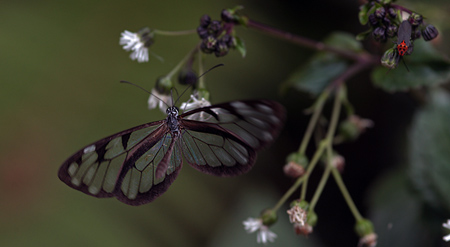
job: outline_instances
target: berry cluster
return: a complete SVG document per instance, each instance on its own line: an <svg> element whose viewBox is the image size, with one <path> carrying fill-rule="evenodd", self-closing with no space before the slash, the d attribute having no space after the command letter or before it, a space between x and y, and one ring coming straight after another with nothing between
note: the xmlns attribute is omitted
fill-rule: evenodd
<svg viewBox="0 0 450 247"><path fill-rule="evenodd" d="M236 48L236 38L231 34L233 30L233 25L238 24L231 14L227 10L223 10L221 16L221 21L217 20L211 20L210 15L203 15L200 20L200 24L197 30L198 36L202 39L201 48L202 52L209 54L214 53L216 57L225 56L228 52L230 48Z"/></svg>
<svg viewBox="0 0 450 247"><path fill-rule="evenodd" d="M397 34L399 26L403 20L402 15L408 13L410 14L408 21L411 25L412 29L411 36L412 41L421 37L421 36L427 41L434 39L438 35L438 31L433 25L424 23L423 18L420 14L415 13L400 6L388 3L378 0L373 0L360 7L360 16L361 24L365 25L367 21L371 29L369 30L376 41L381 42L386 42L388 38L394 38L399 35Z"/></svg>

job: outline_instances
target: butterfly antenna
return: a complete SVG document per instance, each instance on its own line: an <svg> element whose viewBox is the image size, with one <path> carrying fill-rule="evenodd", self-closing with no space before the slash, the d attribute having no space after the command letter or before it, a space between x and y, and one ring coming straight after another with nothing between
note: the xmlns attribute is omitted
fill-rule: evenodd
<svg viewBox="0 0 450 247"><path fill-rule="evenodd" d="M166 102L154 94L149 91L138 85L127 81L122 80L119 82L124 83L134 86L155 97L165 104L168 107L170 107Z"/></svg>
<svg viewBox="0 0 450 247"><path fill-rule="evenodd" d="M198 77L199 78L203 76L210 71L214 69L225 65L223 64L218 64L214 66L209 69L208 70Z"/></svg>
<svg viewBox="0 0 450 247"><path fill-rule="evenodd" d="M198 75L197 79L202 77L203 76L207 73L214 69L225 65L223 64L217 64L206 71L199 76ZM183 91L179 96L177 99L178 100L174 103L176 104L181 97L189 88L193 86L194 85L188 85L190 86L186 87L185 91L184 89Z"/></svg>

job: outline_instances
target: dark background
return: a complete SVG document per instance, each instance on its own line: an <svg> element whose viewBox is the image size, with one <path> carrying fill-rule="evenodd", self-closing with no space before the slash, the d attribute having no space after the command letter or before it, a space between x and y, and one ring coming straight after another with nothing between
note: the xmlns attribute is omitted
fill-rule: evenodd
<svg viewBox="0 0 450 247"><path fill-rule="evenodd" d="M206 68L222 62L226 65L205 76L214 103L238 99L267 98L279 100L288 109L288 119L282 135L272 147L261 153L253 170L244 176L224 179L201 174L187 165L167 193L150 204L133 208L114 199L96 199L71 189L57 179L57 170L64 160L84 145L133 126L165 118L158 110L147 110L148 95L132 87L120 84L119 80L131 81L150 90L158 77L169 72L197 42L197 35L175 37L159 36L150 50L165 59L161 62L151 55L149 63L140 64L130 60L119 44L120 33L125 30L136 31L144 26L171 31L197 28L200 15L207 14L217 20L223 8L244 5L246 14L253 19L318 41L337 30L356 34L366 29L358 23L358 1L165 1L3 1L0 5L0 103L0 246L256 246L256 236L245 233L241 222L249 217L257 217L262 210L273 206L294 181L282 174L286 155L298 149L309 118L302 111L313 103L311 96L292 90L281 96L279 87L292 71L308 60L313 51L284 42L241 27L236 29L247 45L247 57L243 60L236 51L223 58L206 57ZM343 178L363 215L367 216L370 207L368 200L372 186L378 177L398 167L404 160L405 135L417 104L408 93L389 94L371 85L368 73L362 73L348 82L350 99L359 115L373 120L376 125L356 142L336 148L347 159ZM279 220L271 229L279 235L273 246L356 246L358 239L353 230L354 220L334 182L330 179L316 209L319 219L312 235L306 238L294 234L286 216L287 204L278 212ZM450 52L444 37L448 27L448 3L436 1L426 6L411 2L400 3L426 15L443 33L435 45L446 54ZM319 168L314 174L308 187L310 199L321 173ZM379 49L367 41L365 47L372 51ZM310 144L309 152L315 151Z"/></svg>

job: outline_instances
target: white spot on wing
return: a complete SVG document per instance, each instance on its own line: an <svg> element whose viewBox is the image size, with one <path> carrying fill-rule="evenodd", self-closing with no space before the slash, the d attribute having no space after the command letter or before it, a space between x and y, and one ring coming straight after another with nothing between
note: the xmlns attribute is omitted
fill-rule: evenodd
<svg viewBox="0 0 450 247"><path fill-rule="evenodd" d="M84 154L89 153L95 151L96 148L95 145L91 145L91 146L86 147L83 151Z"/></svg>
<svg viewBox="0 0 450 247"><path fill-rule="evenodd" d="M235 102L232 102L229 104L235 108L240 109L248 108L246 104L238 101L233 101Z"/></svg>

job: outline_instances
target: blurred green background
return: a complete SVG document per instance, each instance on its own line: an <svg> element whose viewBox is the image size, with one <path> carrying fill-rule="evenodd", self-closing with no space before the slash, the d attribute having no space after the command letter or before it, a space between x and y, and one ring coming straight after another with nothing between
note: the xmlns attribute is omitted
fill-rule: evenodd
<svg viewBox="0 0 450 247"><path fill-rule="evenodd" d="M245 14L256 20L319 40L335 29L356 34L366 28L359 26L357 18L358 4L354 1L314 1L306 4L296 1L85 1L5 1L0 3L0 60L1 64L0 121L0 246L256 246L256 236L245 233L241 222L247 218L258 216L261 210L273 206L293 181L282 175L285 155L297 149L308 119L301 111L312 103L309 96L292 91L280 96L279 87L291 71L307 60L312 51L264 36L253 30L237 29L247 46L247 57L243 60L236 51L223 58L207 57L206 68L222 62L226 65L209 73L205 78L215 103L238 99L267 98L280 100L288 108L288 120L284 131L273 147L261 153L254 169L248 174L234 178L219 178L199 173L186 164L179 177L165 194L150 204L133 208L114 199L96 199L69 188L57 179L57 170L64 160L84 145L133 126L165 118L161 112L147 110L148 95L133 87L121 84L119 80L130 81L151 90L157 77L168 73L199 39L196 35L177 37L158 37L151 50L165 59L163 63L150 55L150 63L141 64L130 60L119 44L120 33L125 30L136 31L144 26L171 31L197 28L200 15L207 14L217 20L223 8L245 5ZM361 115L375 120L376 128L361 138L360 142L344 146L340 150L346 157L348 165L344 178L359 208L366 214L368 188L376 177L401 159L401 140L416 106L406 94L390 95L372 87L366 74L361 74L350 84L350 98ZM306 238L294 235L283 208L279 214L279 221L272 229L279 235L273 246L356 246L358 239L353 232L353 220L334 183L330 181L317 208L319 223L313 235ZM449 48L441 44L440 49L448 53Z"/></svg>

